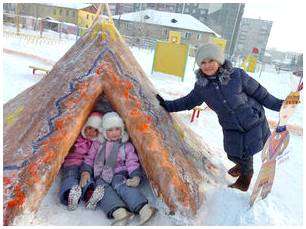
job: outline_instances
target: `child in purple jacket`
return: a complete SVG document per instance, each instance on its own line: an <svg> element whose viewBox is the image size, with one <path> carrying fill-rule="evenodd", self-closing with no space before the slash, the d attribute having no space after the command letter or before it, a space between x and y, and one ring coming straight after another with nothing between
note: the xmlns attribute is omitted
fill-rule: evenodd
<svg viewBox="0 0 306 229"><path fill-rule="evenodd" d="M86 156L91 148L93 149L97 148L100 144L99 139L101 139L102 114L98 112L94 112L90 114L90 115L86 123L83 127L81 133L74 144L69 153L65 158L61 169L62 177L61 176L60 199L61 203L68 206L68 210L74 210L77 208L79 200L81 197L83 198L85 194L93 184L93 180L91 178L86 186L80 187L79 183L80 181L80 176L81 172L80 169Z"/></svg>
<svg viewBox="0 0 306 229"><path fill-rule="evenodd" d="M95 182L95 189L89 201L88 206L95 208L97 204L104 211L108 218L114 218L116 225L124 225L129 217L133 216L130 212L140 215L140 222L144 224L153 214L155 209L150 206L147 200L137 187L140 183L142 175L138 158L133 145L128 140L128 135L124 128L124 122L116 112L107 112L102 119L102 134L105 140L98 149L91 148L88 154L85 158L82 168L81 181L81 187L87 184L92 174Z"/></svg>

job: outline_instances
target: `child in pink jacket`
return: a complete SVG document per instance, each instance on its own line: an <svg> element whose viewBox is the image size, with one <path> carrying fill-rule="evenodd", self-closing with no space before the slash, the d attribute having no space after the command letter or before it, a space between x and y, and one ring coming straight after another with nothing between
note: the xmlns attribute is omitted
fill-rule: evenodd
<svg viewBox="0 0 306 229"><path fill-rule="evenodd" d="M127 219L133 215L127 211L140 215L140 222L145 222L153 215L154 209L150 207L146 198L140 191L138 187L142 178L142 174L137 154L132 143L128 141L129 137L125 130L123 121L116 112L109 112L104 115L102 121L102 133L104 141L99 148L91 148L88 154L85 158L82 168L82 176L80 184L85 186L88 182L91 175L94 177L95 185L95 189L89 201L88 206L95 208L97 204L104 211L108 218L114 218L116 225L125 225Z"/></svg>
<svg viewBox="0 0 306 229"><path fill-rule="evenodd" d="M62 175L61 179L60 196L60 200L62 204L68 206L68 210L74 210L77 208L79 200L81 197L83 198L88 189L93 186L93 181L91 178L87 185L81 188L79 184L80 180L80 168L82 165L84 160L91 148L96 149L100 145L99 138L101 141L101 136L102 114L98 112L92 112L88 118L86 123L83 127L79 136L71 149L69 153L64 160L61 170Z"/></svg>

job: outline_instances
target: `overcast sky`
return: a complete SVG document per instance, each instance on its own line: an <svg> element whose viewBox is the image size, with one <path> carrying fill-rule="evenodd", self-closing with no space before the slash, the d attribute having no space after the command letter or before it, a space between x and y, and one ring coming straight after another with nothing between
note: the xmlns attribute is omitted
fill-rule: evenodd
<svg viewBox="0 0 306 229"><path fill-rule="evenodd" d="M268 48L275 48L282 51L294 51L302 53L305 47L305 34L306 26L305 19L306 9L305 5L306 1L304 0L261 0L255 1L247 1L246 3L243 17L254 18L260 18L264 20L269 20L273 21L273 23L268 43Z"/></svg>

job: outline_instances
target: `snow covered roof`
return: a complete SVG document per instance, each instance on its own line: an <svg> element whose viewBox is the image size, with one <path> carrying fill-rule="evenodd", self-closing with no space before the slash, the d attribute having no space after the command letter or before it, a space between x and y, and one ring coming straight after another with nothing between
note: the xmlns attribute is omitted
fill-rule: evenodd
<svg viewBox="0 0 306 229"><path fill-rule="evenodd" d="M42 18L50 22L56 23L60 24L61 22L51 17L45 17L47 18Z"/></svg>
<svg viewBox="0 0 306 229"><path fill-rule="evenodd" d="M82 9L82 10L90 13L95 14L97 13L97 8L93 5L89 5L91 6L87 6L87 7Z"/></svg>
<svg viewBox="0 0 306 229"><path fill-rule="evenodd" d="M44 4L49 5L61 7L73 9L82 9L90 6L92 4L86 3L76 3L70 2L72 3L64 2L58 2L54 3L46 3Z"/></svg>
<svg viewBox="0 0 306 229"><path fill-rule="evenodd" d="M198 31L210 33L214 34L219 37L219 35L204 24L192 16L188 14L183 14L167 12L148 9L142 11L134 12L118 15L113 16L114 19L127 21L142 22L170 27Z"/></svg>

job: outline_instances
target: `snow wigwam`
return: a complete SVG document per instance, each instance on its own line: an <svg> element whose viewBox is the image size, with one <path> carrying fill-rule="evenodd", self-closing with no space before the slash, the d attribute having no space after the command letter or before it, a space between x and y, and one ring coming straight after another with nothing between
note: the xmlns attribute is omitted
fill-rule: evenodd
<svg viewBox="0 0 306 229"><path fill-rule="evenodd" d="M199 189L204 177L205 182L220 182L224 181L216 166L210 161L207 150L187 132L182 136L179 129L185 128L174 118L162 110L154 96L155 92L147 77L116 29L112 22L97 19L85 35L81 37L55 65L49 73L43 79L14 98L4 105L4 117L14 117L8 122L4 122L4 225L11 225L17 216L21 216L29 212L35 212L39 206L42 199L54 181L64 159L80 132L82 127L100 95L105 98L107 102L124 120L145 172L152 187L156 194L168 206L170 214L195 215L204 200L204 193ZM206 177L200 175L196 166L205 167ZM23 154L15 154L21 150Z"/></svg>

